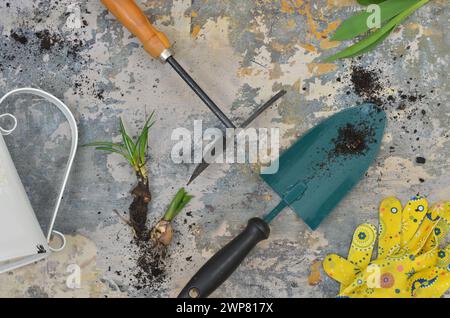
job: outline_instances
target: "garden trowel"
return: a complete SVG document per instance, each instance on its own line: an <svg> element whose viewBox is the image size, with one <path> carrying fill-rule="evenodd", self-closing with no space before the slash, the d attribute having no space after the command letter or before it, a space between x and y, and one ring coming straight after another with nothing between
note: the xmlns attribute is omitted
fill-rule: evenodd
<svg viewBox="0 0 450 318"><path fill-rule="evenodd" d="M269 223L288 206L313 230L317 228L322 221L357 183L364 175L378 153L384 132L386 120L385 113L373 104L363 104L340 112L325 120L310 130L279 157L279 170L273 174L261 174L263 179L279 196L281 200L277 206L263 218L251 218L245 230L218 252L198 271L181 292L179 297L191 298L208 296L226 280L235 270L257 243L268 238L270 232Z"/></svg>

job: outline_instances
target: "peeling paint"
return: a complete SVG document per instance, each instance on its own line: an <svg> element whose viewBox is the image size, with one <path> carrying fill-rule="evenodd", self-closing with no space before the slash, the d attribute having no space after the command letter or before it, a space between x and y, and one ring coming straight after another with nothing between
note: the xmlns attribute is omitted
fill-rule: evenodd
<svg viewBox="0 0 450 318"><path fill-rule="evenodd" d="M13 274L8 274L0 275L0 283L2 286L0 293L0 297L9 297L13 296L18 297L105 297L122 297L126 295L117 290L111 289L109 285L104 283L101 274L96 267L97 249L94 243L88 239L80 235L67 236L67 247L61 252L51 254L46 260L37 263L14 271ZM79 266L81 275L80 282L80 288L69 288L65 281L70 280L71 271L67 270L71 264Z"/></svg>

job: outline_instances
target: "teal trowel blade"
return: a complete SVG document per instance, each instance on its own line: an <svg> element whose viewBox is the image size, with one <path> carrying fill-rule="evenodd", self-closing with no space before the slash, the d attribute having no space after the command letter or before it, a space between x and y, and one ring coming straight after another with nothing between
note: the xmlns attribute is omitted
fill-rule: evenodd
<svg viewBox="0 0 450 318"><path fill-rule="evenodd" d="M364 104L344 110L323 121L309 131L279 157L279 171L274 174L260 174L264 181L279 195L286 205L290 206L305 222L311 229L316 229L322 221L358 182L363 176L375 158L379 150L383 136L386 123L385 113L373 104Z"/></svg>

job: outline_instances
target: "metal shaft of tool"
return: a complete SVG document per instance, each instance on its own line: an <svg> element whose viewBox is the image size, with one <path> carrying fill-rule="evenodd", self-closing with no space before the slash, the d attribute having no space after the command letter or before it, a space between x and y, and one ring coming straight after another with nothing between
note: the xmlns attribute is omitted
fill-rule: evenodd
<svg viewBox="0 0 450 318"><path fill-rule="evenodd" d="M269 223L284 210L287 206L286 202L282 201L280 201L278 205L271 211L263 217L263 220L267 223Z"/></svg>
<svg viewBox="0 0 450 318"><path fill-rule="evenodd" d="M247 127L250 123L271 106L283 96L286 94L286 90L281 90L268 101L251 114L240 126L241 129ZM202 172L208 168L209 164L203 158L202 162L197 165L189 180L187 184L188 185L194 181ZM224 136L223 141L223 149L225 152L226 146L226 141Z"/></svg>
<svg viewBox="0 0 450 318"><path fill-rule="evenodd" d="M217 117L224 125L227 128L237 128L231 121L220 109L210 98L203 90L192 78L183 68L176 60L173 56L167 58L166 62L170 64L172 67L189 86Z"/></svg>
<svg viewBox="0 0 450 318"><path fill-rule="evenodd" d="M283 88L283 90L281 90L264 104L251 114L240 126L241 128L245 128L246 127L254 120L260 115L268 108L271 106L283 96L287 93L286 92Z"/></svg>

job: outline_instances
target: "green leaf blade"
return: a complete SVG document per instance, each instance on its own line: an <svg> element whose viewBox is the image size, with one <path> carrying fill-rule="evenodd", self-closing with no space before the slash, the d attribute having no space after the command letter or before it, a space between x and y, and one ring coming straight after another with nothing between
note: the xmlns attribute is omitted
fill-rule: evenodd
<svg viewBox="0 0 450 318"><path fill-rule="evenodd" d="M385 39L395 27L408 17L415 11L422 6L426 4L430 0L420 0L414 4L406 10L398 15L392 19L386 24L381 28L374 32L373 32L365 38L359 42L325 59L326 62L331 62L339 59L353 57L361 54L359 52L366 52L372 48L380 43L380 38Z"/></svg>
<svg viewBox="0 0 450 318"><path fill-rule="evenodd" d="M113 143L114 142L100 141L96 141L98 142L94 142L86 144L81 145L81 147L96 147L100 146L113 147L121 149L126 150L123 144Z"/></svg>
<svg viewBox="0 0 450 318"><path fill-rule="evenodd" d="M153 111L148 118L145 124L142 132L138 139L137 143L138 153L138 157L140 161L141 164L144 164L146 155L148 140L148 136L149 130L153 125L156 122L150 122L154 115L154 111Z"/></svg>
<svg viewBox="0 0 450 318"><path fill-rule="evenodd" d="M139 155L140 161L143 165L145 162L146 152L147 148L148 138L148 134L149 126L145 127L140 137L139 138L140 143L139 144Z"/></svg>
<svg viewBox="0 0 450 318"><path fill-rule="evenodd" d="M153 117L155 112L153 110L152 112L148 118L144 126L144 128L146 127L151 128L155 122L156 121L154 121L150 123L150 122Z"/></svg>
<svg viewBox="0 0 450 318"><path fill-rule="evenodd" d="M374 49L384 41L392 32L395 28L395 27L389 31L384 34L376 41L372 44L353 54L347 56L344 58L351 58L359 56L368 52Z"/></svg>
<svg viewBox="0 0 450 318"><path fill-rule="evenodd" d="M357 0L357 1L359 4L367 6L368 5L373 4L377 4L387 1L385 0Z"/></svg>
<svg viewBox="0 0 450 318"><path fill-rule="evenodd" d="M370 30L367 24L367 20L372 13L364 11L349 18L342 23L331 38L332 41L341 41L348 40L352 39L369 31ZM381 24L391 19L407 9L413 5L413 3L417 3L419 1L403 0L388 0L380 4L381 20Z"/></svg>
<svg viewBox="0 0 450 318"><path fill-rule="evenodd" d="M172 200L170 205L169 206L169 207L164 215L163 219L170 222L171 221L176 217L189 202L193 197L186 192L184 188L180 188Z"/></svg>
<svg viewBox="0 0 450 318"><path fill-rule="evenodd" d="M178 213L182 211L182 210L191 200L194 196L190 195L185 195L183 198L183 199L180 203L177 210Z"/></svg>
<svg viewBox="0 0 450 318"><path fill-rule="evenodd" d="M122 156L128 161L130 162L131 157L130 159L129 157L126 153L122 152L119 150L109 147L97 147L94 149L98 150L105 151L118 154Z"/></svg>
<svg viewBox="0 0 450 318"><path fill-rule="evenodd" d="M122 119L120 117L120 132L122 136L123 141L127 150L128 154L131 159L131 164L134 166L136 166L136 162L134 159L134 151L135 145L131 138L127 133L124 126Z"/></svg>

